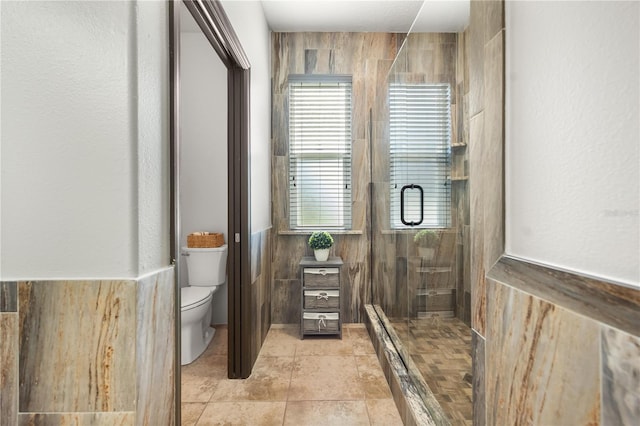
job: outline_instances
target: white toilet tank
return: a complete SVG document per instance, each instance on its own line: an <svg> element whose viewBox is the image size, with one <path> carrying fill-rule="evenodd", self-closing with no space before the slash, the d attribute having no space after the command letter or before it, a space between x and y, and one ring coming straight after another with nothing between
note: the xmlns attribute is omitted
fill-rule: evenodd
<svg viewBox="0 0 640 426"><path fill-rule="evenodd" d="M208 287L221 285L225 282L226 276L227 244L216 248L194 248L182 247L182 251L186 256L188 279L188 285Z"/></svg>

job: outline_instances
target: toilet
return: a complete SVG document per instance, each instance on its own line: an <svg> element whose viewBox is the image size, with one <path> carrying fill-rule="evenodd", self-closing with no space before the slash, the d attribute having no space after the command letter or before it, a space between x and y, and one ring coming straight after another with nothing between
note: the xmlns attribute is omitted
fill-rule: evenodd
<svg viewBox="0 0 640 426"><path fill-rule="evenodd" d="M212 299L214 294L226 281L227 244L216 248L194 248L182 247L182 255L186 257L188 280L188 287L181 287L181 365L189 364L198 358L205 350L215 334L215 330L210 324L212 316Z"/></svg>

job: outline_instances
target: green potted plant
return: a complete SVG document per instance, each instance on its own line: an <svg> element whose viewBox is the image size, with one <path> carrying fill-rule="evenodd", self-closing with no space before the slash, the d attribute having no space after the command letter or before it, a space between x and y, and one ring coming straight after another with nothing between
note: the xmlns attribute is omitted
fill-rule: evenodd
<svg viewBox="0 0 640 426"><path fill-rule="evenodd" d="M329 249L333 246L334 242L332 237L329 232L325 231L314 231L311 235L308 241L310 248L314 250L314 255L317 261L327 261L329 253Z"/></svg>
<svg viewBox="0 0 640 426"><path fill-rule="evenodd" d="M418 252L420 256L426 259L432 259L434 255L436 246L437 246L440 238L439 234L435 231L431 229L422 229L416 233L413 239L418 249Z"/></svg>

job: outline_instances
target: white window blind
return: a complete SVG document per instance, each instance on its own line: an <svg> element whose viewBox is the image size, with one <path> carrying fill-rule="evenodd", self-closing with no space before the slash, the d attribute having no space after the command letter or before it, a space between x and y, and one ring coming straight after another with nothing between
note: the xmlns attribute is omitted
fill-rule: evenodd
<svg viewBox="0 0 640 426"><path fill-rule="evenodd" d="M290 229L318 228L351 229L351 76L291 75L289 79L289 167Z"/></svg>
<svg viewBox="0 0 640 426"><path fill-rule="evenodd" d="M451 133L450 102L450 88L448 84L419 84L391 83L389 95L390 117L390 196L391 212L390 217L392 230L409 227L401 221L401 189L407 185L419 185L423 190L423 197L417 188L407 188L404 193L404 222L419 222L421 217L421 202L423 209L423 222L417 227L424 228L436 228L449 227L451 220L451 198L450 171L451 167L450 144Z"/></svg>

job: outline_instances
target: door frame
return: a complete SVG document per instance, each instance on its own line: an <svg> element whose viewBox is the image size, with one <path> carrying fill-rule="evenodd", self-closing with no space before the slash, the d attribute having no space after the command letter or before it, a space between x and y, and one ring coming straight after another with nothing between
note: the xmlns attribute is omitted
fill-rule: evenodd
<svg viewBox="0 0 640 426"><path fill-rule="evenodd" d="M250 257L250 169L249 165L250 143L250 62L219 0L171 0L169 6L170 92L170 235L170 254L172 263L175 267L175 353L174 373L175 381L176 425L180 422L181 387L180 372L181 365L180 343L181 339L180 322L180 294L178 257L180 248L179 169L180 129L179 89L180 29L180 1L184 3L207 39L228 70L228 115L227 122L228 132L228 265L227 269L228 301L228 378L246 378L250 375L252 366L250 344L252 318L251 308Z"/></svg>

